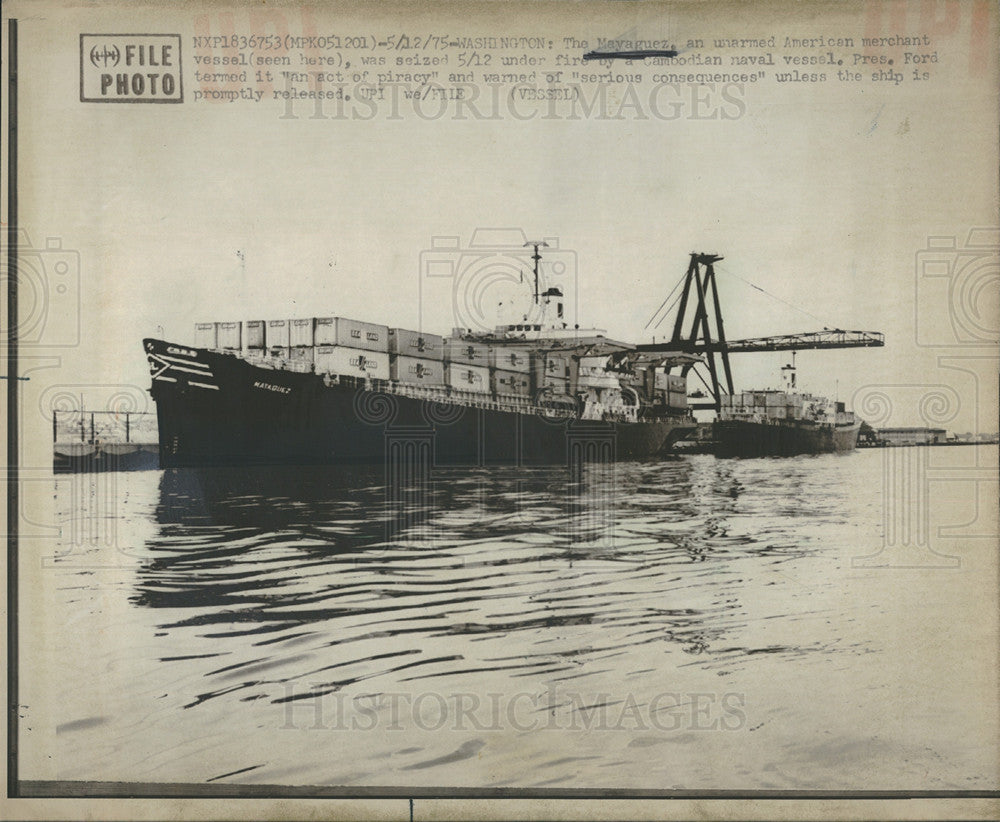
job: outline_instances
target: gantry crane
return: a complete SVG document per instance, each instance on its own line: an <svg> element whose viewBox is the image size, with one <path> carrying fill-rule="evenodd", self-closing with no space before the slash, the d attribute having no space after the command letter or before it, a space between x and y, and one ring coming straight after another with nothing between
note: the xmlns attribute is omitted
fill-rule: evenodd
<svg viewBox="0 0 1000 822"><path fill-rule="evenodd" d="M884 336L881 332L853 331L826 328L822 331L754 338L732 341L726 339L714 268L714 264L724 258L715 254L692 253L685 279L670 340L662 343L636 345L635 353L652 359L678 353L703 356L711 380L705 384L712 396L712 402L691 403L690 408L719 411L723 384L727 393L732 394L734 390L729 353L788 351L884 346ZM686 376L698 362L691 361L678 365L681 374ZM690 323L685 333L686 322L689 306L694 308ZM716 363L716 355L721 359L722 376ZM712 328L713 317L715 328L714 336ZM665 359L664 366L670 371Z"/></svg>

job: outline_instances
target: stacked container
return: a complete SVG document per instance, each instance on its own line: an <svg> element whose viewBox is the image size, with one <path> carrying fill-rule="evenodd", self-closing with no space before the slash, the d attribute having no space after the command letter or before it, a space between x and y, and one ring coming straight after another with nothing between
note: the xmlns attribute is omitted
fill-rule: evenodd
<svg viewBox="0 0 1000 822"><path fill-rule="evenodd" d="M250 320L244 322L244 345L247 351L252 355L256 355L263 352L263 350L266 346L266 322L262 320Z"/></svg>
<svg viewBox="0 0 1000 822"><path fill-rule="evenodd" d="M495 368L490 369L491 389L497 395L524 397L530 397L530 374L522 372L503 370Z"/></svg>
<svg viewBox="0 0 1000 822"><path fill-rule="evenodd" d="M440 336L399 328L387 329L388 348L390 359L390 379L406 384L430 386L443 386L445 382L445 372L443 360L444 350L444 339Z"/></svg>
<svg viewBox="0 0 1000 822"><path fill-rule="evenodd" d="M570 379L573 373L575 362L569 354L561 352L544 352L538 351L533 356L533 373L536 390L548 389L552 393L559 395L565 395L570 393Z"/></svg>
<svg viewBox="0 0 1000 822"><path fill-rule="evenodd" d="M313 352L313 362L316 373L340 375L371 379L388 380L390 376L388 345L388 330L386 326L338 317L323 317L293 322L292 328L296 340L304 343L308 340Z"/></svg>
<svg viewBox="0 0 1000 822"><path fill-rule="evenodd" d="M390 355L390 370L389 379L405 384L414 385L434 386L439 387L444 385L444 363L440 360L426 359L401 355Z"/></svg>
<svg viewBox="0 0 1000 822"><path fill-rule="evenodd" d="M426 334L421 332L391 327L388 331L388 350L390 354L415 358L441 361L444 357L444 338L438 335Z"/></svg>
<svg viewBox="0 0 1000 822"><path fill-rule="evenodd" d="M195 347L209 349L214 349L218 348L217 323L197 323L195 327Z"/></svg>
<svg viewBox="0 0 1000 822"><path fill-rule="evenodd" d="M490 363L490 345L458 339L445 339L444 344L444 360L449 363L474 365L484 367L488 367Z"/></svg>
<svg viewBox="0 0 1000 822"><path fill-rule="evenodd" d="M389 380L389 358L387 353L339 346L316 345L314 356L315 373L349 376L359 378Z"/></svg>
<svg viewBox="0 0 1000 822"><path fill-rule="evenodd" d="M314 318L314 345L319 346L337 346L388 354L388 327L339 317Z"/></svg>
<svg viewBox="0 0 1000 822"><path fill-rule="evenodd" d="M490 372L488 367L472 365L460 362L446 362L445 367L447 385L455 390L465 391L477 393L490 393Z"/></svg>
<svg viewBox="0 0 1000 822"><path fill-rule="evenodd" d="M268 350L273 356L283 359L288 359L290 351L290 333L288 320L268 320L265 333L265 343Z"/></svg>
<svg viewBox="0 0 1000 822"><path fill-rule="evenodd" d="M242 346L241 334L242 328L242 322L222 322L218 324L218 347L223 350L228 351L242 351Z"/></svg>
<svg viewBox="0 0 1000 822"><path fill-rule="evenodd" d="M490 348L490 357L489 361L490 367L500 370L525 374L531 374L531 357L530 352L510 346L497 345Z"/></svg>

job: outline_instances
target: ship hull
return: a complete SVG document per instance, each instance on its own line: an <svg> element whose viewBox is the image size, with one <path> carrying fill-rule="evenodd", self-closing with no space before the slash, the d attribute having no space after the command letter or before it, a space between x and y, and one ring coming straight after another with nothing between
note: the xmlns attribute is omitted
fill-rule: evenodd
<svg viewBox="0 0 1000 822"><path fill-rule="evenodd" d="M486 394L472 404L406 396L372 382L344 378L330 385L320 375L259 367L237 357L156 340L144 340L153 379L151 392L157 407L161 467L267 464L302 464L393 463L410 458L439 465L571 464L579 461L644 459L664 453L675 441L695 430L694 422L684 418L632 423L595 422L504 410Z"/></svg>
<svg viewBox="0 0 1000 822"><path fill-rule="evenodd" d="M758 422L742 420L720 420L713 423L713 438L715 442L715 453L719 456L786 456L842 452L848 452L855 449L860 428L860 422L837 426L800 420L773 420L769 422Z"/></svg>

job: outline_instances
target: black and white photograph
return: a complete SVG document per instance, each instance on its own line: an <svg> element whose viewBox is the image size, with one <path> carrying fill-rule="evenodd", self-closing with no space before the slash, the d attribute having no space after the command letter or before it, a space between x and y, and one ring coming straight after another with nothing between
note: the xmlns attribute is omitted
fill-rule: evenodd
<svg viewBox="0 0 1000 822"><path fill-rule="evenodd" d="M1000 517L998 513L1000 291L997 6L984 0L706 2L302 2L12 0L3 10L5 408L7 424L6 603L7 791L0 813L8 819L993 819L1000 810Z"/></svg>

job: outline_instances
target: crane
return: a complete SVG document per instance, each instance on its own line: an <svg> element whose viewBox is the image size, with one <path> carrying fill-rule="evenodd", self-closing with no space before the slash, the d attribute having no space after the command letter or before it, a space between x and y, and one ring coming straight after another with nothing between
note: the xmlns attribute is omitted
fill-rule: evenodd
<svg viewBox="0 0 1000 822"><path fill-rule="evenodd" d="M713 264L725 258L718 255L693 252L684 280L671 338L663 343L641 344L635 347L636 352L650 356L680 353L703 356L710 375L710 383L701 378L712 395L712 402L691 404L692 409L720 409L722 389L719 370L714 359L719 356L727 394L734 392L729 353L791 351L884 346L884 334L877 332L825 328L821 331L753 338L731 341L726 339ZM680 364L681 373L684 377L698 363L693 361ZM687 308L693 305L693 315L685 332ZM654 319L666 303L665 299ZM713 336L712 318L716 328Z"/></svg>

